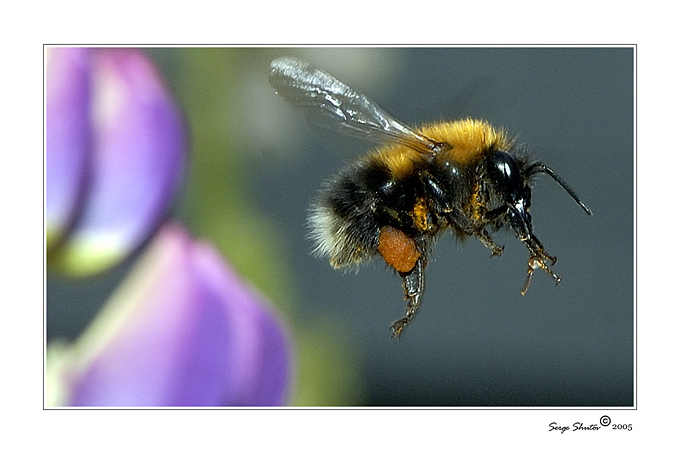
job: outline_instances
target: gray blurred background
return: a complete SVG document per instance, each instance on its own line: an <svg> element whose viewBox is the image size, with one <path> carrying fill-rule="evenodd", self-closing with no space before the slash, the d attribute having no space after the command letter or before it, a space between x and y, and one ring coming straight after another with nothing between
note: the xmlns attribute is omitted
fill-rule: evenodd
<svg viewBox="0 0 681 454"><path fill-rule="evenodd" d="M191 92L190 78L199 87L206 76L192 54L200 53L210 67L225 65L225 74L212 79L214 93L230 92L220 104L225 117L211 118L218 126L224 122L237 171L245 176L243 197L268 227L284 277L275 277L276 270L252 279L239 257L250 252L233 252L231 260L276 303L279 294L288 319L301 330L329 333L324 342L300 333L301 357L317 345L327 360L343 354L351 390L346 396L304 402L309 405L448 406L628 406L634 405L634 53L633 48L314 48L298 49L154 49L149 52L178 96L190 112L208 101ZM595 214L589 218L551 178L542 175L534 188L532 204L535 234L558 260L553 270L564 279L557 287L547 274L537 272L525 298L519 294L526 276L527 250L512 234L502 231L493 235L497 243L506 245L502 256L495 258L475 239L460 244L447 234L438 242L426 273L426 291L421 309L400 340L390 339L389 324L404 312L400 279L378 261L355 274L334 271L325 260L313 257L304 226L308 206L322 181L374 145L307 126L302 116L276 95L267 82L269 60L282 55L300 56L368 95L405 124L412 124L465 117L484 118L516 135L536 156L564 178ZM47 339L76 336L126 272L127 264L102 277L78 283L48 276ZM190 211L201 199L191 199L198 176L192 176L175 213L200 237L212 236ZM317 380L324 389L324 379L305 371L298 381ZM281 280L284 285L267 289L268 282ZM222 194L218 189L211 191L219 204Z"/></svg>

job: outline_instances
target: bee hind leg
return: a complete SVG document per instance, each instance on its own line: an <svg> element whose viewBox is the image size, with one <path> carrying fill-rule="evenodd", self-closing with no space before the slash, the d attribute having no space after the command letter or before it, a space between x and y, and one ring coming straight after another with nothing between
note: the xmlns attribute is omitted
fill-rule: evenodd
<svg viewBox="0 0 681 454"><path fill-rule="evenodd" d="M425 258L422 256L418 258L414 267L411 271L399 273L403 280L403 285L405 297L407 301L404 316L391 324L390 329L392 333L392 337L399 338L403 330L416 314L421 302L422 295L424 290L424 280Z"/></svg>

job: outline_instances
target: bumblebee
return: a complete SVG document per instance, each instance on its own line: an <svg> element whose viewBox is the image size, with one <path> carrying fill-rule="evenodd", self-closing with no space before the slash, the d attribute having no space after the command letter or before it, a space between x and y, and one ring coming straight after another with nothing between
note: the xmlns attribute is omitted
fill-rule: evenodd
<svg viewBox="0 0 681 454"><path fill-rule="evenodd" d="M379 142L380 146L324 182L310 210L308 221L317 254L328 258L333 268L353 268L379 255L401 276L406 303L404 316L391 324L392 337L399 337L418 311L424 291L424 275L430 252L438 235L450 229L457 238L475 237L497 257L503 252L503 247L495 243L489 232L509 227L529 251L527 275L521 294L527 293L534 270L541 269L559 283L561 278L551 270L557 258L549 255L533 231L530 209L532 181L535 175L542 173L551 176L589 216L593 213L561 177L541 162L534 162L504 131L483 120L468 119L430 124L417 128L412 128L395 119L374 102L330 75L297 58L281 57L271 62L269 81L278 94L295 106L308 110L310 119L327 127Z"/></svg>

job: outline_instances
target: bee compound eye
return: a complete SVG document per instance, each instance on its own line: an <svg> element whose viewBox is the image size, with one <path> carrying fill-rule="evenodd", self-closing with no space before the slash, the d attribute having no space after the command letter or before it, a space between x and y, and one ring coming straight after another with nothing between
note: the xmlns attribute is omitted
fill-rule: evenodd
<svg viewBox="0 0 681 454"><path fill-rule="evenodd" d="M488 165L488 171L497 188L503 192L506 198L510 201L514 201L521 196L522 179L518 167L514 158L509 153L503 152L495 152L490 158Z"/></svg>

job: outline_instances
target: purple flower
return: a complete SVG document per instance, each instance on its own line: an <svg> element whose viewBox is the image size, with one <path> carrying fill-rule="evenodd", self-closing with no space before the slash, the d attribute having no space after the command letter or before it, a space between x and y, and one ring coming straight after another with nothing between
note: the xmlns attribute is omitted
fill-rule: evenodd
<svg viewBox="0 0 681 454"><path fill-rule="evenodd" d="M291 364L288 336L277 316L256 292L242 281L209 244L194 241L176 224L166 224L159 232L124 283L111 298L104 310L75 344L68 347L53 346L48 353L47 395L49 406L272 406L285 404L288 396Z"/></svg>
<svg viewBox="0 0 681 454"><path fill-rule="evenodd" d="M184 174L186 153L186 134L181 113L152 64L139 49L50 48L47 55L46 80L46 227L49 262L74 275L85 275L104 270L117 263L140 245L152 233L166 214Z"/></svg>
<svg viewBox="0 0 681 454"><path fill-rule="evenodd" d="M289 339L280 319L255 291L245 284L209 244L194 241L180 226L169 222L160 227L183 177L186 157L186 135L181 113L152 64L139 49L49 48L46 78L46 234L49 265L73 275L87 275L109 269L136 249L158 228L158 232L122 285L79 339L71 345L50 343L46 361L46 398L48 406L273 406L286 404L289 392L291 367Z"/></svg>

